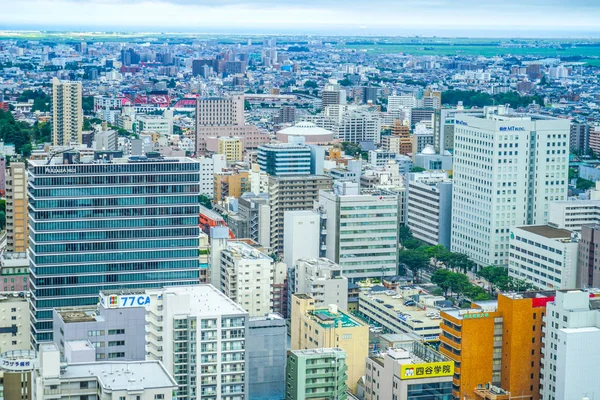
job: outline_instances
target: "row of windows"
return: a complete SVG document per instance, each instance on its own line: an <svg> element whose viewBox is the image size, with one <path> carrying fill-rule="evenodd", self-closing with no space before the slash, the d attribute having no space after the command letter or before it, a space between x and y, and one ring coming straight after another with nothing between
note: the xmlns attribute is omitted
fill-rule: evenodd
<svg viewBox="0 0 600 400"><path fill-rule="evenodd" d="M138 240L116 241L88 242L79 242L60 244L33 245L32 248L37 255L49 253L76 252L98 252L126 250L147 249L198 247L198 239L185 239L167 240L163 239L151 240ZM198 230L190 229L193 232Z"/></svg>
<svg viewBox="0 0 600 400"><path fill-rule="evenodd" d="M51 222L36 222L32 224L36 232L43 232L47 231L52 232L51 238L57 237L56 241L69 239L59 239L61 234L56 231L69 230L106 229L152 227L187 226L195 226L198 222L198 216L191 217L145 218L118 219L116 220L111 219L99 220L77 221ZM196 207L177 207L175 208L165 208L166 212L171 215L190 214L195 214ZM42 239L37 239L38 234L33 233L35 241L46 241ZM85 232L86 235L90 232Z"/></svg>
<svg viewBox="0 0 600 400"><path fill-rule="evenodd" d="M169 174L133 175L119 175L79 176L73 176L42 178L37 178L33 181L35 186L70 186L93 185L137 184L160 183L188 182L195 183L200 181L200 175L196 173L191 174L181 173L171 173Z"/></svg>
<svg viewBox="0 0 600 400"><path fill-rule="evenodd" d="M149 216L172 215L199 215L199 206L188 206L186 207L147 207L125 208L121 209L115 208L102 208L91 210L73 210L51 211L35 211L29 212L33 219L40 220L67 219L98 218L111 218L134 217ZM191 201L189 203L195 203ZM197 205L199 202L195 202Z"/></svg>
<svg viewBox="0 0 600 400"><path fill-rule="evenodd" d="M111 164L69 165L68 169L75 169L76 173L68 173L65 177L88 174L94 176L104 174L126 174L137 173L160 172L167 172L172 173L190 171L200 172L201 164L197 162L175 162L144 162L137 163L133 162L126 164ZM57 174L50 173L46 173L47 170L61 169L63 166L53 167L45 167L36 167L32 168L34 176L52 176Z"/></svg>
<svg viewBox="0 0 600 400"><path fill-rule="evenodd" d="M62 197L78 197L101 196L116 196L137 195L160 194L185 193L200 193L200 188L199 184L179 184L177 185L157 185L149 186L145 185L135 186L121 186L74 188L33 189L30 189L30 196L36 198L39 204L41 198ZM61 203L76 203L78 200L62 200ZM77 205L68 205L62 207L73 207Z"/></svg>
<svg viewBox="0 0 600 400"><path fill-rule="evenodd" d="M101 273L135 271L163 270L184 269L198 269L198 263L197 250L194 257L190 256L189 259L183 260L155 261L148 261L124 263L114 263L110 264L104 263L97 264L77 265L40 266L33 266L32 273L40 279L41 276L56 275L62 276L67 275L77 275L95 273Z"/></svg>
<svg viewBox="0 0 600 400"><path fill-rule="evenodd" d="M190 236L198 237L199 232L199 228L178 228L174 229L141 229L131 230L109 231L94 231L66 232L42 234L31 233L31 237L36 243L51 242L59 242L73 240L79 241L102 240L115 240L126 239L149 238L168 238ZM195 219L190 219L191 225Z"/></svg>
<svg viewBox="0 0 600 400"><path fill-rule="evenodd" d="M78 263L93 262L112 261L135 260L172 259L198 257L198 249L184 249L182 250L143 251L137 252L115 253L98 253L76 254L61 254L49 256L33 256L33 261L36 265L65 263Z"/></svg>
<svg viewBox="0 0 600 400"><path fill-rule="evenodd" d="M198 204L200 201L200 196L197 194L186 196L157 196L129 197L121 198L117 197L99 198L66 199L62 200L41 200L31 199L30 203L35 210L53 209L60 208L96 208L138 206L150 205L173 204ZM84 197L88 195L83 194L80 196Z"/></svg>
<svg viewBox="0 0 600 400"><path fill-rule="evenodd" d="M153 281L180 279L192 279L198 277L198 272L193 270L185 271L165 271L157 272L135 273L96 275L71 276L65 277L42 278L36 280L35 285L37 288L35 293L39 296L48 296L61 295L50 292L46 292L43 288L48 286L75 285L105 283ZM71 289L67 289L68 294L72 294ZM96 293L99 290L94 288Z"/></svg>

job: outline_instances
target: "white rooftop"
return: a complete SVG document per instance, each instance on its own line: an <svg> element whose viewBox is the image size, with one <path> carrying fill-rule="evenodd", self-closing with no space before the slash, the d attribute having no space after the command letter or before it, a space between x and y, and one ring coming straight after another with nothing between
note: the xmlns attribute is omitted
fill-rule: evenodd
<svg viewBox="0 0 600 400"><path fill-rule="evenodd" d="M158 294L162 292L163 298L170 296L187 296L189 299L189 307L188 312L193 315L219 315L232 314L239 315L248 313L241 306L226 296L220 291L210 284L171 287L167 287L158 291ZM148 293L153 293L153 290L148 290Z"/></svg>
<svg viewBox="0 0 600 400"><path fill-rule="evenodd" d="M136 361L134 362L101 362L74 364L69 364L65 372L61 375L61 379L73 379L97 377L99 383L103 389L122 391L137 391L156 388L173 388L177 387L176 381L172 378L159 361Z"/></svg>
<svg viewBox="0 0 600 400"><path fill-rule="evenodd" d="M278 131L278 134L282 134L295 136L296 135L301 136L324 135L331 135L334 133L331 131L317 126L313 123L304 121L305 122L299 122L293 126Z"/></svg>

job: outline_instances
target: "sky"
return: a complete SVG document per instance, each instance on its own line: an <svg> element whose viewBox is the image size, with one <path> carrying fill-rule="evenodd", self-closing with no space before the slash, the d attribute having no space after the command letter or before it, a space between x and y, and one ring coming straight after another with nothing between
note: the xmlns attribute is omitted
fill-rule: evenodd
<svg viewBox="0 0 600 400"><path fill-rule="evenodd" d="M600 0L340 0L85 0L0 0L0 30L15 29L47 30L136 31L180 31L204 33L283 33L361 35L413 35L559 37L591 36L600 37Z"/></svg>

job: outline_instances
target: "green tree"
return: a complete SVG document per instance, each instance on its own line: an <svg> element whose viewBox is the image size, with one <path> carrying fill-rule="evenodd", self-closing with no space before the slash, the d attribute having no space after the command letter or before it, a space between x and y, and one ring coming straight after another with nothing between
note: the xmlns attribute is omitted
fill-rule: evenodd
<svg viewBox="0 0 600 400"><path fill-rule="evenodd" d="M578 177L576 183L576 188L582 190L587 190L592 188L595 187L595 182L582 178Z"/></svg>
<svg viewBox="0 0 600 400"><path fill-rule="evenodd" d="M428 257L423 251L419 250L404 250L400 251L399 256L399 264L407 269L412 271L415 280L418 281L420 280L420 272L424 269L428 267L429 261Z"/></svg>
<svg viewBox="0 0 600 400"><path fill-rule="evenodd" d="M408 225L402 224L399 228L399 241L401 244L405 241L413 238L413 235Z"/></svg>
<svg viewBox="0 0 600 400"><path fill-rule="evenodd" d="M347 78L344 79L338 82L340 85L346 87L351 86L353 85L352 81Z"/></svg>
<svg viewBox="0 0 600 400"><path fill-rule="evenodd" d="M90 113L94 108L94 97L92 96L82 96L82 108L85 113Z"/></svg>
<svg viewBox="0 0 600 400"><path fill-rule="evenodd" d="M450 288L450 283L452 272L446 269L441 268L435 270L431 277L431 282L435 284L443 290L444 296L448 296L448 291Z"/></svg>
<svg viewBox="0 0 600 400"><path fill-rule="evenodd" d="M318 86L317 82L311 80L307 80L304 84L304 88L311 89L316 89Z"/></svg>
<svg viewBox="0 0 600 400"><path fill-rule="evenodd" d="M411 172L415 173L422 172L426 171L426 169L421 167L415 166L413 166L410 171Z"/></svg>
<svg viewBox="0 0 600 400"><path fill-rule="evenodd" d="M211 198L205 195L200 195L200 204L205 207L209 209L212 209L212 202Z"/></svg>
<svg viewBox="0 0 600 400"><path fill-rule="evenodd" d="M458 273L454 273L449 276L449 280L448 284L451 292L455 293L458 299L462 296L469 291L472 285L466 275Z"/></svg>
<svg viewBox="0 0 600 400"><path fill-rule="evenodd" d="M569 181L573 179L576 179L578 175L576 170L573 168L569 168L568 173L568 177Z"/></svg>
<svg viewBox="0 0 600 400"><path fill-rule="evenodd" d="M507 290L509 282L508 275L508 271L506 268L499 266L488 266L481 269L477 274L482 277L488 281L490 294L493 294L497 288L501 290Z"/></svg>
<svg viewBox="0 0 600 400"><path fill-rule="evenodd" d="M0 211L0 229L5 229L6 223L6 215L5 211Z"/></svg>

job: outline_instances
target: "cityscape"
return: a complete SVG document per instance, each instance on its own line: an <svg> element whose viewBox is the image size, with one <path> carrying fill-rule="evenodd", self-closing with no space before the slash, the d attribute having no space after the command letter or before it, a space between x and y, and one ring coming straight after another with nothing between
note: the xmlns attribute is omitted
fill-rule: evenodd
<svg viewBox="0 0 600 400"><path fill-rule="evenodd" d="M500 9L468 0L459 5L444 1L394 3L388 0L369 4L307 1L296 5L267 1L87 0L1 2L5 16L0 15L0 400L589 400L600 399L600 33L597 27L600 5L586 0L567 2L507 1Z"/></svg>

